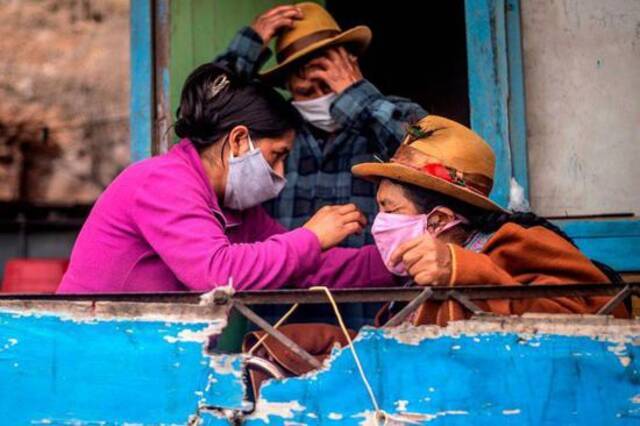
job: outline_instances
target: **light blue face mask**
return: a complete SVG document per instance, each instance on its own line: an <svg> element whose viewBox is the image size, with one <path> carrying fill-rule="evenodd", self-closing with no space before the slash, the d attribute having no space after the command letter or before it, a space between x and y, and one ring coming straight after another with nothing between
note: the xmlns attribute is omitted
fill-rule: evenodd
<svg viewBox="0 0 640 426"><path fill-rule="evenodd" d="M231 151L229 162L229 171L226 184L224 202L225 207L236 210L244 210L258 205L266 201L277 197L286 185L286 179L275 172L265 159L260 149L256 149L249 136L250 152L235 158Z"/></svg>

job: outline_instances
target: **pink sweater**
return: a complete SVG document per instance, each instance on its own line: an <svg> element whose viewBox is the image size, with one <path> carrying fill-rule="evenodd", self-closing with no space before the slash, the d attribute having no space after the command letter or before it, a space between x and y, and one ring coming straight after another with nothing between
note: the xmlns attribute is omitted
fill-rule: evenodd
<svg viewBox="0 0 640 426"><path fill-rule="evenodd" d="M374 245L358 249L336 248L322 253L317 237L309 230L301 228L288 232L259 206L239 213L221 209L210 186L197 151L188 140L183 140L166 154L133 164L120 174L97 200L75 243L68 271L63 278L57 293L126 292L152 292L186 290L205 291L232 281L237 290L275 289L287 286L307 287L313 285L325 285L335 288L390 285L393 281Z"/></svg>

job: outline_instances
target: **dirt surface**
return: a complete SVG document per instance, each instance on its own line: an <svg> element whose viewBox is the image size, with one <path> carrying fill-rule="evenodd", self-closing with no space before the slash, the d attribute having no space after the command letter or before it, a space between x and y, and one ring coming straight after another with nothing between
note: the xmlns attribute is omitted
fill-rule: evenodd
<svg viewBox="0 0 640 426"><path fill-rule="evenodd" d="M129 43L129 0L0 0L0 133L0 200L64 204L91 203L128 161Z"/></svg>

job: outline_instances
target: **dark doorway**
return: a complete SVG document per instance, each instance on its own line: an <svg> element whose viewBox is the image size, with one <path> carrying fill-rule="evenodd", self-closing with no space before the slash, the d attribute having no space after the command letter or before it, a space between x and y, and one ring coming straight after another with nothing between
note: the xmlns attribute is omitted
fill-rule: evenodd
<svg viewBox="0 0 640 426"><path fill-rule="evenodd" d="M423 106L429 113L444 116L469 125L469 110L464 0L430 1L421 2L402 0L380 2L356 0L326 0L326 7L344 30L360 24L369 26L373 33L371 46L361 61L362 73L385 94L407 97Z"/></svg>

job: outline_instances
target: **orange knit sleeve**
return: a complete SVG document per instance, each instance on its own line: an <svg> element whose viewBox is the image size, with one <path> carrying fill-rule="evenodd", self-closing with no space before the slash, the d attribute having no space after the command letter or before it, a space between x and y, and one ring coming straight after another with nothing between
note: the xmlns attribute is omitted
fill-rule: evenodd
<svg viewBox="0 0 640 426"><path fill-rule="evenodd" d="M571 244L553 232L543 227L524 228L518 225L510 223L503 226L487 243L480 254L473 252L456 245L450 245L452 260L452 271L450 285L519 285L585 283L605 283L610 280L583 254ZM491 311L502 314L521 314L527 312L562 313L594 313L607 301L608 297L560 297L551 298L487 301Z"/></svg>

